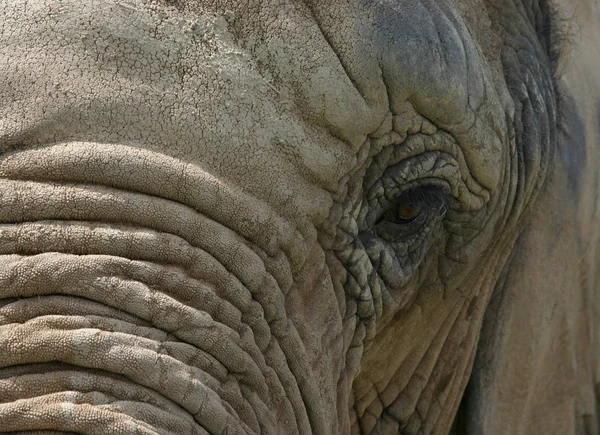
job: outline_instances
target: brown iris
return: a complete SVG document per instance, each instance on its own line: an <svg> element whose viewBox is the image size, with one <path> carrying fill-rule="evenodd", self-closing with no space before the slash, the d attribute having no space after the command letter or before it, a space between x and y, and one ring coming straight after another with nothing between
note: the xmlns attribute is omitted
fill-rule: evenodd
<svg viewBox="0 0 600 435"><path fill-rule="evenodd" d="M398 206L398 218L400 222L409 222L415 219L419 215L421 211L421 207L417 204L412 203L403 203Z"/></svg>

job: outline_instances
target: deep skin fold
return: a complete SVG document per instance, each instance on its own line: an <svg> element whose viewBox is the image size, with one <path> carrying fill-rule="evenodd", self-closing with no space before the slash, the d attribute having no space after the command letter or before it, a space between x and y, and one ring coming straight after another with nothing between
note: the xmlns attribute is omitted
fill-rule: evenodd
<svg viewBox="0 0 600 435"><path fill-rule="evenodd" d="M0 430L80 430L91 433L225 433L444 433L449 430L474 364L477 369L465 401L468 431L500 434L500 421L518 421L515 432L543 427L543 402L530 414L504 414L502 382L517 379L492 344L512 355L497 324L511 330L510 316L490 320L486 308L496 286L495 307L499 293L522 294L503 290L505 282L518 282L514 257L528 249L525 227L537 197L566 197L543 189L561 185L561 161L553 163L558 145L556 63L548 3L442 1L304 2L225 1L123 2L92 0L76 3L46 0L1 3L0 112L6 114L0 127L0 294L0 392L27 385L29 397L0 396ZM442 220L434 213L394 244L372 232L380 215L392 216L400 190L443 192L446 211ZM564 433L579 429L555 407L551 409ZM490 374L484 363L490 359L499 370ZM583 398L573 415L590 406ZM490 386L485 376L499 376Z"/></svg>

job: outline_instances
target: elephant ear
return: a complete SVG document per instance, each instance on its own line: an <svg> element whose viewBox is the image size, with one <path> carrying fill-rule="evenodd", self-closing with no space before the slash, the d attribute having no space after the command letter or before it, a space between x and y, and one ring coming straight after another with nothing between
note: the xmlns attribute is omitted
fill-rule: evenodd
<svg viewBox="0 0 600 435"><path fill-rule="evenodd" d="M557 140L557 151L547 179L539 195L529 210L530 214L496 286L484 317L472 374L454 425L454 433L513 434L549 433L572 434L600 434L598 401L600 370L600 300L597 288L600 282L598 227L600 215L599 173L600 133L600 58L592 53L600 43L600 11L591 2L583 1L574 18L576 33L584 36L564 40L567 58L561 60L559 85L562 90L563 106L559 116L561 127ZM574 7L570 2L560 3L566 8L568 3L572 14Z"/></svg>
<svg viewBox="0 0 600 435"><path fill-rule="evenodd" d="M573 222L555 215L544 206L536 215L520 238L510 264L499 282L485 315L477 356L461 410L464 414L467 433L511 433L518 434L541 433L577 433L598 434L598 428L595 386L597 376L595 370L598 345L595 335L598 325L593 313L600 308L594 299L595 279L594 274L595 246L582 238ZM565 205L555 197L556 208L546 197L541 199L550 210L565 210Z"/></svg>
<svg viewBox="0 0 600 435"><path fill-rule="evenodd" d="M563 130L559 135L557 152L553 170L531 211L528 221L497 284L485 314L472 374L453 429L458 433L511 434L548 433L573 434L600 434L598 401L600 370L600 295L597 290L600 280L598 232L600 212L598 164L600 148L600 88L599 83L600 60L584 56L565 72L562 81L569 99L562 111ZM600 42L600 30L588 28L589 44Z"/></svg>

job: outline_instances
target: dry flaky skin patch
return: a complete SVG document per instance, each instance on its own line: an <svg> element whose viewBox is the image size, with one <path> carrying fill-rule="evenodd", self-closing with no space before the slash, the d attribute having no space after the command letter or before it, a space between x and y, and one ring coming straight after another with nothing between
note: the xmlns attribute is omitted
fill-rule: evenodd
<svg viewBox="0 0 600 435"><path fill-rule="evenodd" d="M502 365L486 346L503 340L482 318L495 286L507 282L507 267L527 215L548 176L557 141L556 92L545 40L537 33L542 3L507 2L502 8L492 2L401 1L392 2L244 1L0 0L0 405L0 431L69 431L89 433L286 433L443 433L449 430L471 372L482 323L489 340L480 346L479 372L489 376L481 361ZM504 396L485 383L473 395L471 428L496 431L499 420L475 399L479 393L501 410ZM394 222L395 208L407 192L421 192L430 211L410 226ZM561 416L553 422L567 432L574 424Z"/></svg>

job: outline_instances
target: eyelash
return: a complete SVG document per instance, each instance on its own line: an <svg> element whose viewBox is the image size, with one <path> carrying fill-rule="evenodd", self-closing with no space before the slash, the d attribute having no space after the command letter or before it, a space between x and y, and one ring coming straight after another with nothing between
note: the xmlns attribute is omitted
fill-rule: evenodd
<svg viewBox="0 0 600 435"><path fill-rule="evenodd" d="M394 203L396 208L402 203L406 203L410 205L414 204L418 204L422 210L438 208L440 214L440 218L444 216L446 212L446 196L441 190L435 187L418 187L402 193Z"/></svg>

